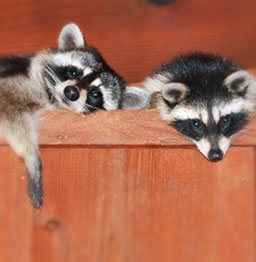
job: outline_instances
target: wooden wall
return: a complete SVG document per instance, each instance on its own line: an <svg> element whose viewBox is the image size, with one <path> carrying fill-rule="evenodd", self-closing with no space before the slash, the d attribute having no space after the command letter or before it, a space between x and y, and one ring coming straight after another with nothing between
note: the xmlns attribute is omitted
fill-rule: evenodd
<svg viewBox="0 0 256 262"><path fill-rule="evenodd" d="M43 208L39 211L33 208L27 195L27 180L24 163L2 142L0 148L0 223L1 227L0 242L0 261L9 262L53 262L57 261L70 262L90 261L101 262L138 262L143 261L152 262L187 261L208 262L254 262L256 258L255 253L255 229L256 119L241 132L222 161L213 163L206 160L192 144L172 128L161 121L156 110L98 112L90 116L84 116L65 111L53 111L40 116L40 140L43 162L45 195Z"/></svg>
<svg viewBox="0 0 256 262"><path fill-rule="evenodd" d="M95 46L101 51L108 62L129 82L135 82L140 81L158 67L160 63L167 61L180 53L197 50L201 51L219 53L226 56L231 56L238 63L247 67L256 67L256 21L255 16L256 4L254 0L235 1L231 0L217 0L213 1L197 0L188 0L164 1L173 3L162 6L151 3L154 2L161 2L161 0L84 0L51 0L30 0L14 1L1 0L0 5L0 54L33 52L46 47L55 46L58 34L64 24L72 21L77 23L83 31L88 43Z"/></svg>
<svg viewBox="0 0 256 262"><path fill-rule="evenodd" d="M195 262L256 262L255 243L255 225L256 119L240 133L224 159L216 163L208 162L190 142L160 120L156 110L127 111L99 112L90 116L83 116L64 111L53 111L42 115L40 119L40 147L43 160L45 196L43 209L37 210L32 207L27 196L27 180L24 164L4 142L0 140L0 262L88 262ZM85 0L51 0L30 0L14 1L0 0L0 54L32 52L42 48L55 46L59 31L64 24L72 21L78 23L84 32L88 43L97 47L112 66L129 82L139 82L162 62L166 61L180 53L195 50L218 53L230 57L247 68L256 67L256 21L255 16L256 2L252 0L237 1L225 0L208 1L198 0L128 0ZM159 2L173 2L166 5L159 5Z"/></svg>

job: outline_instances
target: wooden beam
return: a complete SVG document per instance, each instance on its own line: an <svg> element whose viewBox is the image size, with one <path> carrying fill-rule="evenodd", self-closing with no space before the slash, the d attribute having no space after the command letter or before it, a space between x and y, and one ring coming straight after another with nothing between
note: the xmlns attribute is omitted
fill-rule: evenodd
<svg viewBox="0 0 256 262"><path fill-rule="evenodd" d="M193 143L184 137L172 127L168 125L160 119L159 114L156 110L126 110L104 111L94 113L90 115L81 115L65 110L54 110L52 111L42 112L39 118L39 141L40 145L74 145L95 146L104 145L121 146L119 145L142 146L152 145L159 146L183 146L192 145ZM233 145L256 145L256 117L241 131L233 141ZM6 143L2 140L0 140L0 146Z"/></svg>

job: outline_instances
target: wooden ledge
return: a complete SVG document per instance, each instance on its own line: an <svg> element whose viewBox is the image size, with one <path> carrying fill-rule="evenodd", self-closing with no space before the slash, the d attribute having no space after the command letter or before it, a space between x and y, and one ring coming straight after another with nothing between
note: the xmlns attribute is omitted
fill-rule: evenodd
<svg viewBox="0 0 256 262"><path fill-rule="evenodd" d="M173 127L169 126L163 121L160 118L157 110L126 110L104 111L96 112L90 115L84 115L76 114L70 111L64 110L54 110L52 111L42 112L39 118L39 141L40 145L80 145L89 146L128 145L135 146L156 145L177 146L192 145L193 143L178 133ZM256 145L256 118L254 118L237 136L233 141L232 145ZM6 143L0 140L0 146Z"/></svg>
<svg viewBox="0 0 256 262"><path fill-rule="evenodd" d="M103 111L99 111L89 115L82 115L74 113L68 110L53 110L51 111L44 111L40 112L40 116L38 121L39 139L39 144L44 146L51 145L71 145L94 146L120 146L124 145L129 146L148 146L152 145L157 146L182 146L193 145L192 142L184 137L172 127L168 125L160 119L159 114L156 110L125 110ZM254 118L244 129L239 132L232 142L232 145L241 146L256 146L256 116ZM7 144L0 137L0 146ZM256 76L256 69L251 69L250 72ZM141 83L136 83L135 86L141 86Z"/></svg>

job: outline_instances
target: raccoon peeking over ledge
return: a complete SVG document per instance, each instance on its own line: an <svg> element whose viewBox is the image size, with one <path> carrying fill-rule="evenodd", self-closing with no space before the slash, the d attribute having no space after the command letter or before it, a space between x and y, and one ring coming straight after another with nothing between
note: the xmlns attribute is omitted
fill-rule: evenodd
<svg viewBox="0 0 256 262"><path fill-rule="evenodd" d="M199 53L191 53L193 54L184 55L162 66L155 72L153 76L146 79L144 84L149 97L146 107L151 108L157 107L163 120L176 128L181 133L195 143L202 154L212 161L216 161L221 160L229 148L232 137L247 123L253 113L256 109L256 83L254 78L247 72L234 65L227 59L219 56Z"/></svg>
<svg viewBox="0 0 256 262"><path fill-rule="evenodd" d="M103 59L97 50L87 45L81 32L77 25L73 24L68 24L62 30L59 36L58 48L41 51L35 54L21 57L17 56L4 57L0 59L0 135L4 137L17 154L23 158L27 167L28 179L28 191L33 205L37 208L41 207L43 198L42 175L42 163L37 141L37 136L33 116L34 112L39 109L68 109L78 113L88 114L98 109L109 110L121 108L136 108L136 103L133 105L133 99L137 95L132 93L137 88L127 87L124 80L111 69Z"/></svg>

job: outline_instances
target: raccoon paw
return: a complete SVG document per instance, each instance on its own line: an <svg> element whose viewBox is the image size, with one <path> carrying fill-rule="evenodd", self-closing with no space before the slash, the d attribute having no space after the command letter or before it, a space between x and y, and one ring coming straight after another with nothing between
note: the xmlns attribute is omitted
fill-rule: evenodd
<svg viewBox="0 0 256 262"><path fill-rule="evenodd" d="M29 194L32 203L35 208L40 208L42 207L44 192L43 188L41 184L36 184L32 182L30 183L29 184Z"/></svg>

